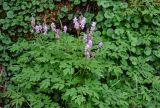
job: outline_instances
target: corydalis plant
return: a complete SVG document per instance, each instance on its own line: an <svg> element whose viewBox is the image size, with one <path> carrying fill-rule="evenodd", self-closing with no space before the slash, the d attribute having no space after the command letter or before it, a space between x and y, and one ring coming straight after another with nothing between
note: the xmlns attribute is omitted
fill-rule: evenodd
<svg viewBox="0 0 160 108"><path fill-rule="evenodd" d="M90 30L88 28L87 34L84 33L83 39L85 43L84 52L84 54L88 60L91 56L94 58L96 54L96 50L95 52L91 52L91 51L93 44L92 38L94 37L92 37L94 30L95 32L96 26L96 22L92 22ZM101 41L97 46L97 50L103 47L103 43Z"/></svg>
<svg viewBox="0 0 160 108"><path fill-rule="evenodd" d="M94 30L95 32L96 26L96 22L92 22L91 26L92 27L88 29L87 33L84 33L84 37L83 38L85 45L84 50L84 54L87 59L88 59L92 56L93 57L95 56L96 52L91 52L91 51L93 44L92 37ZM73 22L74 23L74 27L77 31L78 37L80 33L80 30L83 30L86 24L86 18L82 16L81 16L79 20L78 21L77 17L74 17ZM42 27L42 25L36 25L35 27L35 20L33 16L32 18L31 25L37 34L38 33L42 33L46 35L48 31L48 27L46 23L44 23ZM50 26L51 26L51 31L55 33L55 38L59 39L61 36L61 32L64 31L62 32L67 33L67 28L66 24L64 27L63 25L63 30L59 29L57 29L55 24L53 21ZM102 48L103 44L104 43L100 42L97 47L100 48Z"/></svg>

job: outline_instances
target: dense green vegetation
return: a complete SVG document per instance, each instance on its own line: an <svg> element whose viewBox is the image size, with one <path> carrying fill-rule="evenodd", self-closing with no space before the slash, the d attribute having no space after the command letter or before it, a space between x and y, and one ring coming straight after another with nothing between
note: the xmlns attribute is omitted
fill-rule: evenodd
<svg viewBox="0 0 160 108"><path fill-rule="evenodd" d="M0 3L0 82L0 107L9 108L159 108L160 106L160 0L1 0ZM86 24L83 30L75 29L73 19L76 17L81 20L83 15L86 19ZM47 33L36 33L38 30L31 25L34 17L37 25L46 24L47 29ZM87 44L83 39L83 35L86 33L89 39L93 41L93 46L86 48ZM96 22L96 27L93 33L88 33L93 27L93 22ZM53 21L58 29L53 30L53 26L49 26ZM67 33L62 32L65 25L67 26ZM103 42L103 46L99 47L99 42ZM87 55L89 52L89 58Z"/></svg>

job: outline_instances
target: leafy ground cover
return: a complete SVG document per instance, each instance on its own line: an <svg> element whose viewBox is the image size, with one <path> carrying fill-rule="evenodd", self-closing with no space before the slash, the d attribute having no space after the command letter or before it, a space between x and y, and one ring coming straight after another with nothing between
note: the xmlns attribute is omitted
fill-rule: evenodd
<svg viewBox="0 0 160 108"><path fill-rule="evenodd" d="M2 0L0 3L0 57L0 106L6 108L120 108L160 108L160 22L160 9L160 0L31 0L23 0L19 1L11 0Z"/></svg>

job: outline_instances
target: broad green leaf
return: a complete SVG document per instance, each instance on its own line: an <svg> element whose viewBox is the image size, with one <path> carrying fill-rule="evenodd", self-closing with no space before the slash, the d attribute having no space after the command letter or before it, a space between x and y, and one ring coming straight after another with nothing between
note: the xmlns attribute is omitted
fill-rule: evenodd
<svg viewBox="0 0 160 108"><path fill-rule="evenodd" d="M12 11L8 11L7 14L8 19L9 18L13 18L14 16L14 12Z"/></svg>

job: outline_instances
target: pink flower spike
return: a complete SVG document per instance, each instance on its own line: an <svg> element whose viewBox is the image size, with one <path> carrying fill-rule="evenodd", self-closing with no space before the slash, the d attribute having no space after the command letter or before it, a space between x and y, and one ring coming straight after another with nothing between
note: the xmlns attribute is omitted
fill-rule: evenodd
<svg viewBox="0 0 160 108"><path fill-rule="evenodd" d="M92 27L95 27L96 26L96 22L92 22Z"/></svg>
<svg viewBox="0 0 160 108"><path fill-rule="evenodd" d="M88 50L86 53L87 54L85 54L87 59L91 58L90 57L90 54Z"/></svg>
<svg viewBox="0 0 160 108"><path fill-rule="evenodd" d="M90 33L91 32L92 34L95 29L96 27L96 22L92 22Z"/></svg>
<svg viewBox="0 0 160 108"><path fill-rule="evenodd" d="M40 33L41 32L40 27L41 26L37 25L35 27L35 31L36 33Z"/></svg>
<svg viewBox="0 0 160 108"><path fill-rule="evenodd" d="M56 33L55 36L58 40L60 37L60 33L61 33L60 29L56 29Z"/></svg>
<svg viewBox="0 0 160 108"><path fill-rule="evenodd" d="M39 24L39 28L40 32L44 32L41 30L43 29L42 25Z"/></svg>
<svg viewBox="0 0 160 108"><path fill-rule="evenodd" d="M88 60L90 58L89 45L87 43L84 49L84 54Z"/></svg>
<svg viewBox="0 0 160 108"><path fill-rule="evenodd" d="M66 24L63 28L64 33L68 32L67 31L67 27Z"/></svg>
<svg viewBox="0 0 160 108"><path fill-rule="evenodd" d="M74 27L77 31L80 27L78 22L74 24Z"/></svg>
<svg viewBox="0 0 160 108"><path fill-rule="evenodd" d="M88 42L89 48L92 48L92 40L89 40Z"/></svg>
<svg viewBox="0 0 160 108"><path fill-rule="evenodd" d="M51 28L52 32L56 32L56 27L55 23L52 22L51 24Z"/></svg>
<svg viewBox="0 0 160 108"><path fill-rule="evenodd" d="M84 34L83 39L85 43L88 41L88 37L87 34Z"/></svg>
<svg viewBox="0 0 160 108"><path fill-rule="evenodd" d="M48 27L45 23L43 26L44 35L46 35L48 31Z"/></svg>
<svg viewBox="0 0 160 108"><path fill-rule="evenodd" d="M80 27L80 25L79 25L77 17L74 17L73 21L74 25L74 27L77 31Z"/></svg>
<svg viewBox="0 0 160 108"><path fill-rule="evenodd" d="M82 18L80 21L80 26L83 31L84 28L86 23L86 19L87 18L83 17Z"/></svg>

